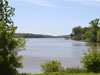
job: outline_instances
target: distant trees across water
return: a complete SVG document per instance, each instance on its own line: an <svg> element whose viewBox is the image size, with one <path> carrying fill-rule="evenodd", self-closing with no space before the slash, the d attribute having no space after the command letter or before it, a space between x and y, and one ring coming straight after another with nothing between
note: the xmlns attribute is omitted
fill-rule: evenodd
<svg viewBox="0 0 100 75"><path fill-rule="evenodd" d="M74 40L83 40L89 42L99 42L100 44L100 26L99 28L100 23L100 19L97 19L97 18L93 20L89 23L91 25L88 27L84 27L78 26L73 28L72 31L71 38Z"/></svg>
<svg viewBox="0 0 100 75"><path fill-rule="evenodd" d="M21 37L26 38L53 38L55 36L46 35L36 34L24 33L15 33L15 38Z"/></svg>
<svg viewBox="0 0 100 75"><path fill-rule="evenodd" d="M48 35L36 34L24 33L15 33L15 38L21 37L26 38L70 38L70 35L66 35L56 36Z"/></svg>

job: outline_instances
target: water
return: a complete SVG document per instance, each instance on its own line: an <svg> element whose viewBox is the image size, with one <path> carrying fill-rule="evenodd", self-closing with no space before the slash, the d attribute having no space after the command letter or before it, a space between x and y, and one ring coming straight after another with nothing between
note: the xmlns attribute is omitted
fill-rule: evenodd
<svg viewBox="0 0 100 75"><path fill-rule="evenodd" d="M34 39L28 39L26 43L26 50L24 51L19 52L19 55L23 55L24 56L23 63L23 67L24 65L23 69L19 69L19 72L36 74L37 73L42 73L40 64L41 64L47 61L52 60L59 60L65 68L68 67L82 67L81 63L80 62L80 57L82 57L85 49L86 50L87 50L91 47L87 46L87 43L85 42L80 41L66 40L63 38L40 38L42 39L38 38L38 39L36 38Z"/></svg>
<svg viewBox="0 0 100 75"><path fill-rule="evenodd" d="M86 45L86 42L76 41L70 40L66 40L63 38L58 39L60 38L56 39L58 38L47 38L41 39L43 38L39 39L28 39L26 45L26 50L19 53L19 54L31 56L46 57L81 57L83 55L83 51L88 49L90 47Z"/></svg>

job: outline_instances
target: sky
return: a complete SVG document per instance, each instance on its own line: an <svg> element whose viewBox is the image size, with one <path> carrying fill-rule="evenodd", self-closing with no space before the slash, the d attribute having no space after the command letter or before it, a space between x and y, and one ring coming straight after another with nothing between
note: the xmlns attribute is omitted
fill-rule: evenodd
<svg viewBox="0 0 100 75"><path fill-rule="evenodd" d="M31 33L38 34L55 35L68 35L72 32L72 28L78 26L86 27L90 26L89 23L92 20L96 18L100 18L100 0L7 0L9 1L9 5L15 7L15 17L14 15L13 20L15 24L18 28L16 32L21 33Z"/></svg>

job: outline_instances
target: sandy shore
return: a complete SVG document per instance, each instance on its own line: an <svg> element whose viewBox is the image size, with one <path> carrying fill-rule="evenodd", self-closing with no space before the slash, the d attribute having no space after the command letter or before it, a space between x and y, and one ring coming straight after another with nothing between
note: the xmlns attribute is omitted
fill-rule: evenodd
<svg viewBox="0 0 100 75"><path fill-rule="evenodd" d="M23 67L24 65L23 69L19 69L19 72L24 73L30 73L34 74L38 73L42 73L40 64L44 63L45 62L51 60L57 60L61 62L64 67L64 68L69 67L81 67L80 58L65 58L61 57L63 58L59 57L40 57L28 56L24 55L23 62Z"/></svg>

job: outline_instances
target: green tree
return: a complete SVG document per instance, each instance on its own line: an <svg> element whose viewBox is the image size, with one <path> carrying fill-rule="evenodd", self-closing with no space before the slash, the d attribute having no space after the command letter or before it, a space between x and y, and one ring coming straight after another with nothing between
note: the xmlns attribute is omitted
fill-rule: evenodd
<svg viewBox="0 0 100 75"><path fill-rule="evenodd" d="M99 23L100 25L99 21L100 21L99 19L94 19L96 20L92 20L89 24L91 25L90 32L91 35L90 38L89 38L91 42L97 42L97 34L99 30Z"/></svg>
<svg viewBox="0 0 100 75"><path fill-rule="evenodd" d="M100 22L99 24L100 19L96 18L97 19L93 20L88 24L92 25L89 27L85 27L83 28L79 26L78 27L74 27L72 31L71 37L73 38L71 39L78 40L83 40L93 42L98 42L99 40L99 32L100 26L99 28Z"/></svg>
<svg viewBox="0 0 100 75"><path fill-rule="evenodd" d="M76 40L81 40L81 36L82 30L81 26L80 26L73 28L72 32L73 36L73 39Z"/></svg>
<svg viewBox="0 0 100 75"><path fill-rule="evenodd" d="M17 72L17 68L21 68L22 66L22 62L20 61L22 57L23 56L18 56L18 52L23 49L24 49L25 41L25 40L21 38L16 39L14 38L15 30L18 28L16 27L15 27L13 22L11 18L14 14L14 10L16 9L9 6L8 5L8 1L6 0L0 0L0 75L15 75L19 72Z"/></svg>
<svg viewBox="0 0 100 75"><path fill-rule="evenodd" d="M87 35L86 35L89 30L89 28L87 27L86 27L82 28L81 32L82 31L81 35L81 39L84 40L87 38Z"/></svg>
<svg viewBox="0 0 100 75"><path fill-rule="evenodd" d="M86 34L83 34L84 40L88 42L91 40L89 39L91 36L90 32L91 34L90 30L89 30L84 33Z"/></svg>
<svg viewBox="0 0 100 75"><path fill-rule="evenodd" d="M97 33L97 40L100 44L100 28L99 31Z"/></svg>

